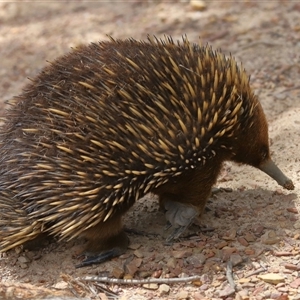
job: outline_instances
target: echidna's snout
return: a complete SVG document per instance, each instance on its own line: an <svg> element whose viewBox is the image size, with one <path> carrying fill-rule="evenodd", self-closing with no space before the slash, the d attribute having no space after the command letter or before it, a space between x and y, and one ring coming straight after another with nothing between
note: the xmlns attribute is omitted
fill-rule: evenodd
<svg viewBox="0 0 300 300"><path fill-rule="evenodd" d="M292 190L294 189L294 185L291 179L288 178L276 165L271 159L267 159L269 160L263 162L262 164L258 166L258 168L267 174L275 180L276 180L278 184L284 187L285 189Z"/></svg>

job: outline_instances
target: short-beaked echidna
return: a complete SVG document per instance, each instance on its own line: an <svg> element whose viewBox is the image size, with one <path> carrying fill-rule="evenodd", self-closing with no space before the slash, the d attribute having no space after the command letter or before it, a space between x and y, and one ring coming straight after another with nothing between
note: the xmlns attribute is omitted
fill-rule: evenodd
<svg viewBox="0 0 300 300"><path fill-rule="evenodd" d="M104 258L118 254L127 247L128 241L121 224L121 217L137 200L149 192L157 194L167 210L166 216L175 228L185 228L193 218L201 213L221 168L222 162L229 160L250 165L260 169L272 177L286 189L294 189L293 183L276 166L271 160L269 150L267 122L261 106L250 87L248 76L232 57L226 57L219 51L214 51L209 47L190 44L186 38L176 44L169 36L164 40L150 38L145 42L133 40L111 40L83 46L58 59L40 73L24 90L22 94L11 101L1 133L0 158L0 247L4 251L33 239L43 232L63 238L71 239L80 235L88 238L90 250L99 251Z"/></svg>

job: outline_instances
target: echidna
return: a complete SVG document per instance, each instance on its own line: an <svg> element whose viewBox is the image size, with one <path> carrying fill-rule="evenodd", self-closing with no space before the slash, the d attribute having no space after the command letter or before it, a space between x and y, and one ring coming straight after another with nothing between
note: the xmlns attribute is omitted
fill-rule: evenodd
<svg viewBox="0 0 300 300"><path fill-rule="evenodd" d="M260 169L269 175L285 188L290 190L294 188L292 181L285 176L270 159L267 122L261 106L249 85L249 79L242 67L238 67L236 61L209 47L190 44L186 38L176 44L169 36L164 40L149 37L147 42L133 40L111 40L83 46L60 58L42 71L24 90L22 94L11 101L2 130L0 150L0 247L4 251L35 238L44 232L69 240L80 235L89 238L88 250L100 252L100 261L119 254L127 248L128 241L121 224L121 217L137 200L149 192L156 193L166 209L166 217L176 229L171 237L177 237L192 220L201 213L224 161L229 160L250 165Z"/></svg>

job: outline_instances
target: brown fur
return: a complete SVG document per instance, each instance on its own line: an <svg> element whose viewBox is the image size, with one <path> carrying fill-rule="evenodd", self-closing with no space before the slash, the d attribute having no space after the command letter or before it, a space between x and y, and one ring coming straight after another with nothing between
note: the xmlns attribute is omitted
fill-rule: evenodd
<svg viewBox="0 0 300 300"><path fill-rule="evenodd" d="M121 219L121 215L115 215L104 223L100 223L84 232L83 231L83 235L88 241L86 248L89 253L99 253L115 248L126 249L128 245L129 241L127 236L123 230L122 225Z"/></svg>

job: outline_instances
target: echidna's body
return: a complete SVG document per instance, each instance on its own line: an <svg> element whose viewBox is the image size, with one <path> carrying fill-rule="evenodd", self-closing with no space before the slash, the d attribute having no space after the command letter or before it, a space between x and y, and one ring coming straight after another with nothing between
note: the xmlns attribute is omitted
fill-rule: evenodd
<svg viewBox="0 0 300 300"><path fill-rule="evenodd" d="M269 156L267 123L260 104L250 88L248 77L232 58L227 58L210 48L191 45L185 39L182 44L174 44L170 39L165 42L158 41L140 42L133 40L103 42L80 48L57 60L43 71L12 103L2 130L0 156L0 246L6 250L31 239L45 231L63 238L73 238L81 234L86 235L90 240L108 249L119 245L119 237L126 244L121 225L121 217L136 200L149 192L157 193L169 206L174 218L177 212L172 212L172 203L180 202L201 212L204 206L224 160L232 160L252 165L262 169L289 190L294 186L273 164Z"/></svg>

